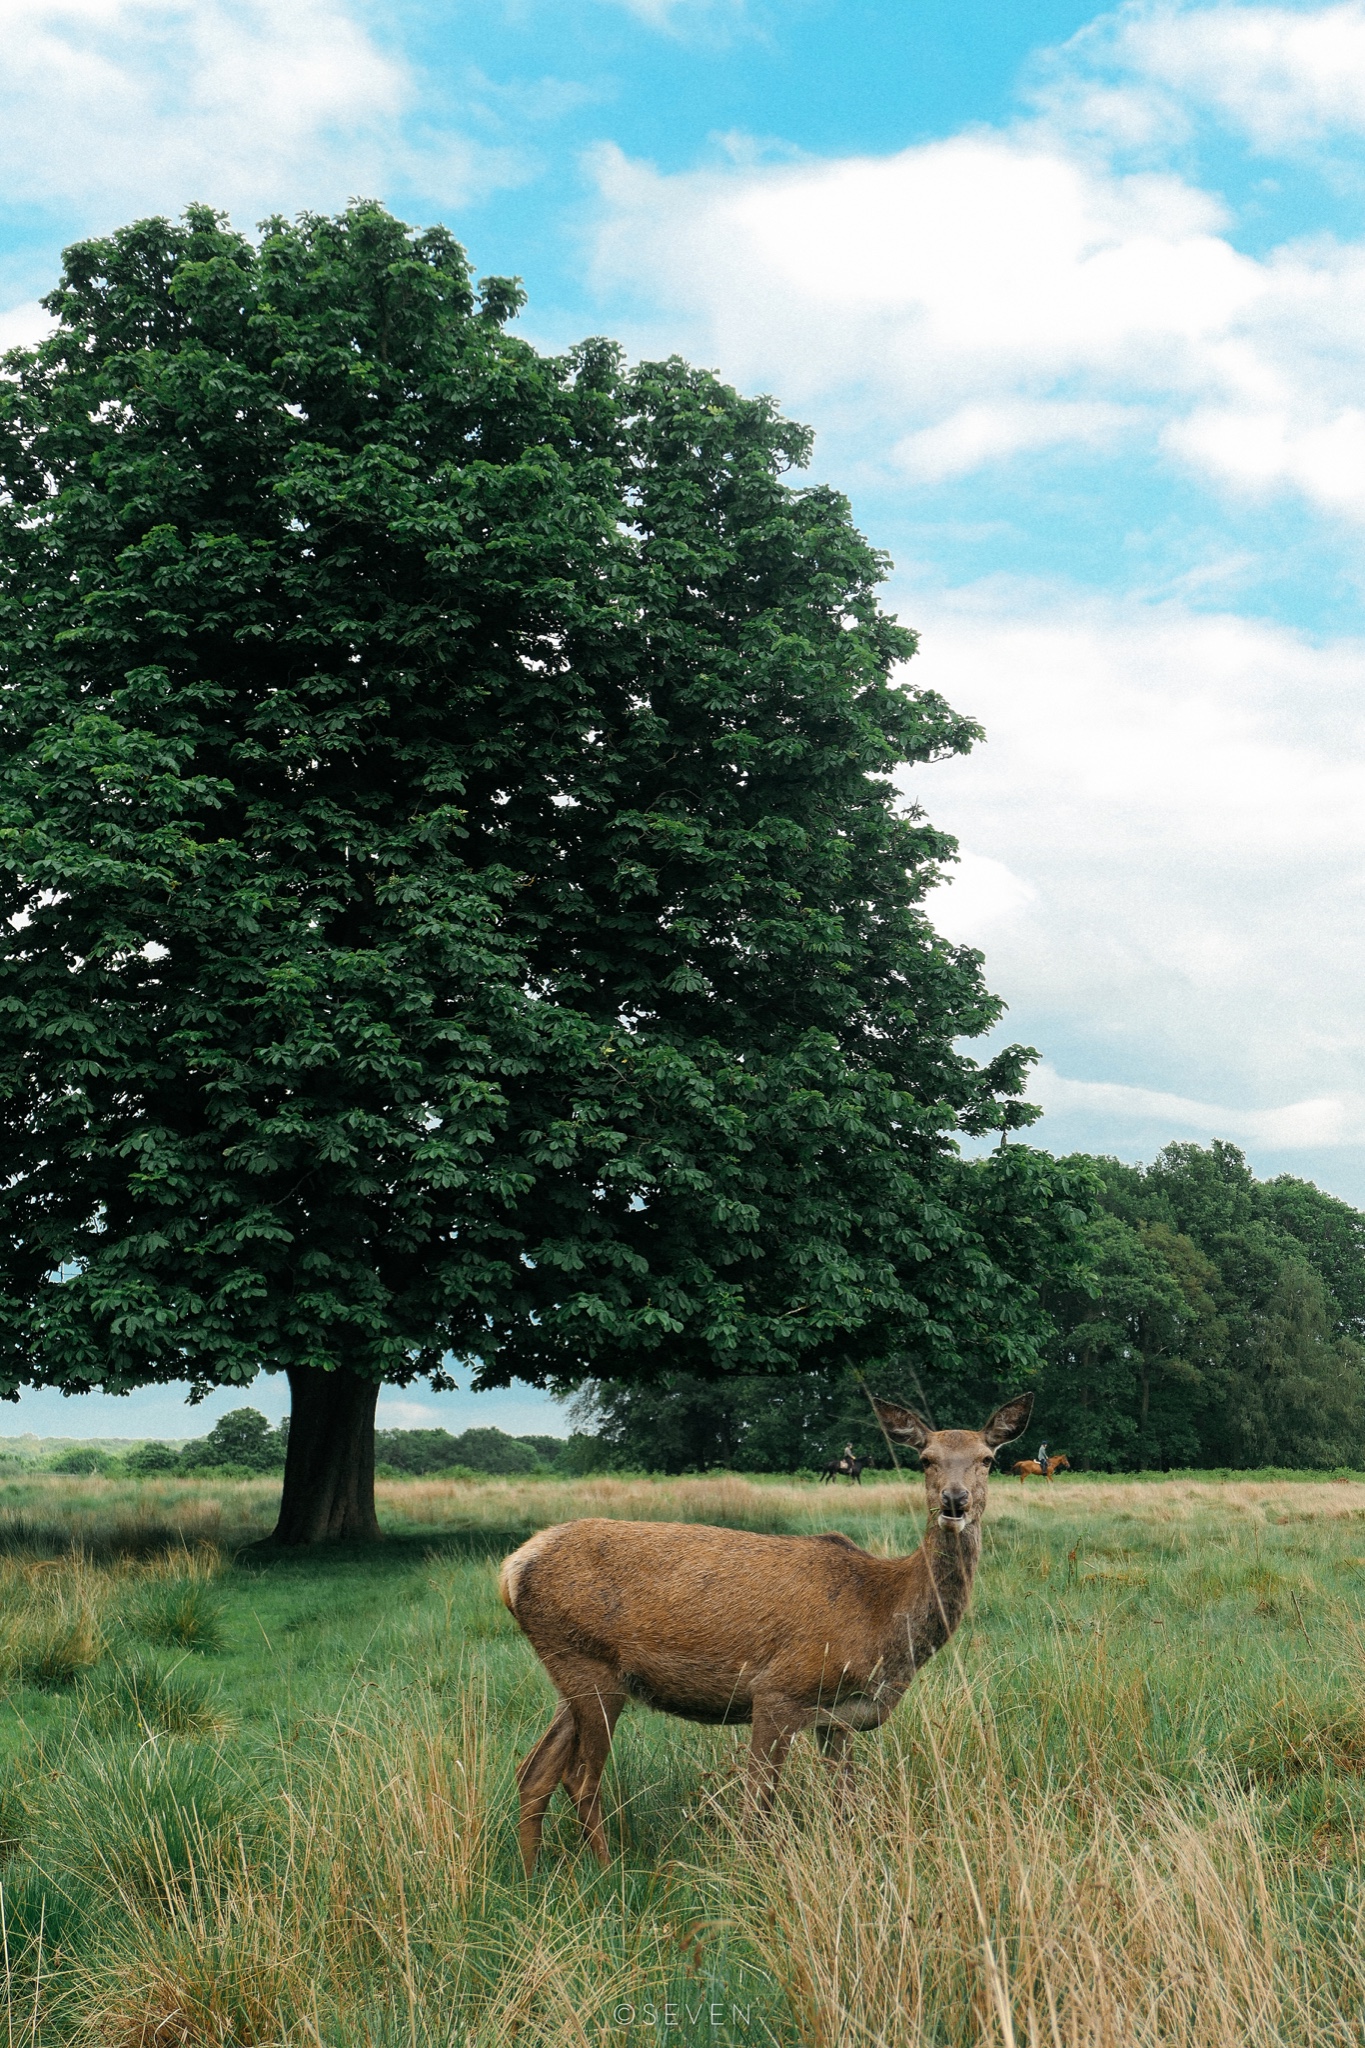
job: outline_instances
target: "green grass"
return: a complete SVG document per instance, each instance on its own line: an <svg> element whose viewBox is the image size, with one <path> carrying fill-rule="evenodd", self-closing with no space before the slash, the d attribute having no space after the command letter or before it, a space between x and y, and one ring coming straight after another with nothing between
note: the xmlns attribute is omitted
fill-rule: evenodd
<svg viewBox="0 0 1365 2048"><path fill-rule="evenodd" d="M875 1550L912 1548L920 1530L915 1491L889 1482L855 1490L741 1480L400 1482L381 1488L382 1546L278 1557L244 1547L270 1525L270 1484L24 1478L0 1484L0 1819L8 2041L107 2044L306 2044L779 2043L788 2048L973 2048L988 2043L1339 2048L1365 2039L1365 1483L1242 1475L1236 1478L995 1484L974 1611L881 1736L860 1740L854 1805L838 1814L814 1759L798 1744L774 1829L757 1842L739 1828L744 1732L700 1729L633 1711L622 1720L609 1785L616 1863L604 1874L582 1856L567 1803L552 1809L543 1868L528 1885L515 1858L513 1767L549 1719L549 1683L496 1597L496 1561L533 1528L577 1512L702 1519L765 1530L840 1527Z"/></svg>

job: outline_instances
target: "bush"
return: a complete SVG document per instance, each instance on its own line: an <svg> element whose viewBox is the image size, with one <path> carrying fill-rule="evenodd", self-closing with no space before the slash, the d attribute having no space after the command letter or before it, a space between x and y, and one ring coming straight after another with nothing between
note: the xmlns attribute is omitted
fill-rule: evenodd
<svg viewBox="0 0 1365 2048"><path fill-rule="evenodd" d="M134 1446L125 1456L124 1463L127 1472L135 1477L178 1472L182 1467L181 1455L176 1448L163 1442L148 1442Z"/></svg>
<svg viewBox="0 0 1365 2048"><path fill-rule="evenodd" d="M610 1468L611 1452L596 1435L576 1431L562 1444L555 1466L557 1474L566 1477L579 1477Z"/></svg>
<svg viewBox="0 0 1365 2048"><path fill-rule="evenodd" d="M109 1474L117 1469L116 1461L107 1453L92 1446L77 1445L54 1455L46 1461L46 1469L59 1474L84 1476Z"/></svg>

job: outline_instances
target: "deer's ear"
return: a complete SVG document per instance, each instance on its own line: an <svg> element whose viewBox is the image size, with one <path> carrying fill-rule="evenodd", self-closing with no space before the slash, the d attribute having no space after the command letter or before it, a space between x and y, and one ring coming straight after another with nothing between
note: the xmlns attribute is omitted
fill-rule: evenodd
<svg viewBox="0 0 1365 2048"><path fill-rule="evenodd" d="M997 1410L984 1427L982 1434L992 1450L1019 1437L1027 1426L1034 1402L1034 1394L1030 1391L1016 1397Z"/></svg>
<svg viewBox="0 0 1365 2048"><path fill-rule="evenodd" d="M889 1437L896 1441L909 1443L918 1449L923 1449L933 1432L915 1412L902 1406L873 1397L873 1404L880 1423Z"/></svg>

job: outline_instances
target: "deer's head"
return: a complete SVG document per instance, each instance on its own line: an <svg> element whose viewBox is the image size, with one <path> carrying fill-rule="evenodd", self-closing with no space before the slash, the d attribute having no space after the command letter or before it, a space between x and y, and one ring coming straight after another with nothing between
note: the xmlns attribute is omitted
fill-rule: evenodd
<svg viewBox="0 0 1365 2048"><path fill-rule="evenodd" d="M873 1398L881 1425L892 1440L918 1450L925 1475L931 1524L959 1534L980 1522L985 1507L988 1477L998 1448L1020 1436L1028 1424L1035 1396L1029 1391L1002 1405L980 1431L933 1430L914 1411L894 1403Z"/></svg>

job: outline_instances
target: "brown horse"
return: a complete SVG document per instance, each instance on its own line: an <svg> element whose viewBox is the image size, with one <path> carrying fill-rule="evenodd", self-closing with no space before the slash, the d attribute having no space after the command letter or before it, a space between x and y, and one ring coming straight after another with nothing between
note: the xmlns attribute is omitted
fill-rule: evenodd
<svg viewBox="0 0 1365 2048"><path fill-rule="evenodd" d="M1022 1484L1029 1476L1043 1476L1041 1467L1036 1459L1016 1461L1011 1468ZM1063 1453L1049 1457L1046 1478L1050 1481L1059 1469L1071 1469L1069 1460Z"/></svg>

